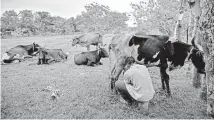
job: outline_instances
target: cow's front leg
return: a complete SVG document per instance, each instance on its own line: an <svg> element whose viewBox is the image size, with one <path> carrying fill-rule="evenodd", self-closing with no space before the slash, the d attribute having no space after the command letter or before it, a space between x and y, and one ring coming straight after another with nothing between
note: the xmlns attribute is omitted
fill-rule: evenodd
<svg viewBox="0 0 214 120"><path fill-rule="evenodd" d="M166 84L166 88L168 96L172 95L171 94L169 84L169 76L166 72L166 68L165 68L161 66L160 69L161 79L162 85L162 89L165 90L165 86Z"/></svg>
<svg viewBox="0 0 214 120"><path fill-rule="evenodd" d="M160 70L161 78L162 86L163 90L165 90L165 86L166 84L167 96L171 96L171 93L169 85L169 76L166 72L166 70L168 67L168 65L166 59L162 59L159 68L160 66Z"/></svg>
<svg viewBox="0 0 214 120"><path fill-rule="evenodd" d="M123 67L117 67L119 66L115 67L117 69L113 70L113 74L111 78L110 88L111 88L112 93L117 94L117 89L116 91L115 85L116 81L120 78L119 77L123 70Z"/></svg>
<svg viewBox="0 0 214 120"><path fill-rule="evenodd" d="M45 64L50 64L56 61L56 60L52 58L50 59L45 59Z"/></svg>
<svg viewBox="0 0 214 120"><path fill-rule="evenodd" d="M94 61L93 63L90 59L89 61L88 59L87 66L95 66L94 63Z"/></svg>
<svg viewBox="0 0 214 120"><path fill-rule="evenodd" d="M111 79L110 88L112 93L117 94L115 86L115 84L118 79L118 78L111 77Z"/></svg>

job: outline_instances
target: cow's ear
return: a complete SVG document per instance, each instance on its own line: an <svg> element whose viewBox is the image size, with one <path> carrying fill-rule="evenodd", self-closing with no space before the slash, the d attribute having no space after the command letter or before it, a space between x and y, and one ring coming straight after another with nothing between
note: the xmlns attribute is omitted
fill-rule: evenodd
<svg viewBox="0 0 214 120"><path fill-rule="evenodd" d="M198 49L198 47L195 42L196 42L196 36L194 36L191 41L191 45L192 44L194 48Z"/></svg>

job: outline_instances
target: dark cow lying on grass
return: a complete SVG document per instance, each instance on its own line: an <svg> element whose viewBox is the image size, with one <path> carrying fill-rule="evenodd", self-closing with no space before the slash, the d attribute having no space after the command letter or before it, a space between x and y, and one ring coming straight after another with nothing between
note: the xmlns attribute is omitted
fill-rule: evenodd
<svg viewBox="0 0 214 120"><path fill-rule="evenodd" d="M32 58L34 54L35 55L38 51L38 47L41 47L38 44L34 43L33 44L27 45L19 45L15 47L10 49L11 50L6 51L2 58L2 64L17 62L17 61L19 62L24 59L27 58Z"/></svg>
<svg viewBox="0 0 214 120"><path fill-rule="evenodd" d="M83 47L87 47L87 50L90 51L90 45L95 45L97 48L98 50L98 45L99 45L103 46L102 35L101 35L98 33L87 33L82 35L81 35L78 37L76 37L73 39L72 46L76 46L74 45L78 44Z"/></svg>
<svg viewBox="0 0 214 120"><path fill-rule="evenodd" d="M124 66L125 58L132 56L136 59L137 63L142 64L155 62L160 61L158 66L160 69L162 88L165 89L165 86L169 97L171 94L169 84L169 76L166 71L168 67L167 61L171 62L170 69L171 70L172 70L178 66L183 66L186 58L191 51L191 50L194 46L186 44L186 43L175 41L177 42L172 42L168 40L169 38L168 36L156 35L146 35L138 33L135 34L129 35L117 35L115 38L114 36L111 42L110 41L109 48L110 52L112 51L116 58L113 68L111 68L111 89L114 90L114 85L122 71ZM192 56L197 56L201 59L201 56L199 56L194 52L192 52L190 58L193 62L198 60L198 58ZM202 63L201 62L195 64L196 68L201 69L201 65L199 68L198 65ZM144 59L144 63L141 62L142 59ZM119 42L114 42L116 41L121 41ZM137 48L137 50L134 49Z"/></svg>
<svg viewBox="0 0 214 120"><path fill-rule="evenodd" d="M101 58L104 58L109 56L107 52L104 48L99 48L98 50L87 52L83 52L79 54L74 55L74 60L75 64L80 65L86 65L91 66L98 65L102 65L102 63L100 61Z"/></svg>
<svg viewBox="0 0 214 120"><path fill-rule="evenodd" d="M38 65L43 64L49 64L55 62L59 62L63 60L67 60L68 55L63 52L62 49L53 49L39 48L39 52L38 50L39 56L38 63L37 63Z"/></svg>

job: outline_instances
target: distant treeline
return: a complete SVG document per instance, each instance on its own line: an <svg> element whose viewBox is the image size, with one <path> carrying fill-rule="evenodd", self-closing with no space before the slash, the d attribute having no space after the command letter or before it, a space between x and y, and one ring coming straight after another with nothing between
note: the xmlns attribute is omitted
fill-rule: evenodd
<svg viewBox="0 0 214 120"><path fill-rule="evenodd" d="M41 12L33 12L30 10L24 10L17 13L13 10L6 11L1 17L1 34L4 38L4 36L22 36L45 35L61 35L72 34L76 32L90 32L113 33L117 33L122 31L126 31L130 32L131 31L140 30L146 33L157 34L167 34L171 35L174 30L175 23L177 19L176 15L177 15L179 8L180 1L170 0L170 2L167 0L150 0L146 2L141 1L135 4L131 3L130 5L133 11L131 11L128 13L122 13L115 11L110 10L108 6L101 5L95 2L90 4L85 5L86 12L85 10L79 15L66 19L59 16L53 16L48 12L43 11ZM189 14L185 14L182 23L183 24L182 35L186 37L186 33L185 29L187 28L189 22L188 17ZM129 28L126 23L130 18L133 19L135 27ZM188 6L183 6L186 8Z"/></svg>
<svg viewBox="0 0 214 120"><path fill-rule="evenodd" d="M43 11L41 12L32 12L32 10L23 10L18 13L13 10L11 10L5 11L1 17L1 35L2 37L11 36L23 36L44 35L56 35L71 34L75 32L112 32L119 31L122 29L126 29L127 27L126 21L127 21L129 17L125 13L121 13L113 11L110 10L108 6L98 5L100 4L95 3L91 3L91 4L85 6L86 12L83 12L79 15L74 18L75 17L72 17L68 19L63 18L59 16L53 16L48 12Z"/></svg>

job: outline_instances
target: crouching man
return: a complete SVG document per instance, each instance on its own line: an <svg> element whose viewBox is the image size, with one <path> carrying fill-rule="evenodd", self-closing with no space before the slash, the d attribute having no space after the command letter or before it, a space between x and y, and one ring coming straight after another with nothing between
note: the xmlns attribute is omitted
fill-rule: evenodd
<svg viewBox="0 0 214 120"><path fill-rule="evenodd" d="M149 102L153 97L155 92L153 86L151 78L147 68L143 65L135 64L135 60L133 57L129 57L125 59L124 76L124 81L117 81L115 85L117 90L120 94L121 95L120 100L120 101L124 103L124 102L128 104L128 105L132 105L136 103L140 106L140 110L141 108L144 110L148 111L148 108ZM138 104L139 103L141 104Z"/></svg>

